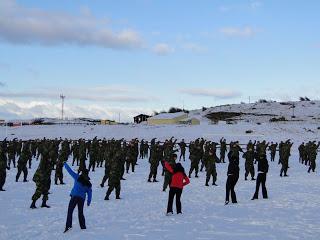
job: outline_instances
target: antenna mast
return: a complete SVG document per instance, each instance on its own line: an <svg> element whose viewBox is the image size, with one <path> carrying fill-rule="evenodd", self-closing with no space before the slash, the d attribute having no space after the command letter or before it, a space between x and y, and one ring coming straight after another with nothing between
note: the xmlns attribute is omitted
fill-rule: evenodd
<svg viewBox="0 0 320 240"><path fill-rule="evenodd" d="M64 118L64 101L66 96L62 94L61 93L60 98L62 102L61 109L61 120L65 119Z"/></svg>

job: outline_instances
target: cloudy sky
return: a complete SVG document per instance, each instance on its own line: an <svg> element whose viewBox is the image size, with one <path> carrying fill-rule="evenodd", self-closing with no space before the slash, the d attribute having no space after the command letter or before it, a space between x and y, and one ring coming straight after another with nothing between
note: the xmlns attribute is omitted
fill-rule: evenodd
<svg viewBox="0 0 320 240"><path fill-rule="evenodd" d="M66 117L92 117L116 119L120 116L123 121L131 121L131 117L138 113L149 113L166 109L172 106L191 109L228 103L247 102L250 96L252 101L262 98L277 100L296 100L300 95L319 100L320 82L320 0L239 0L235 1L227 0L164 0L160 1L152 0L80 0L76 1L34 0L0 0L0 119L30 118L43 116L58 117L60 109L60 93L66 94Z"/></svg>

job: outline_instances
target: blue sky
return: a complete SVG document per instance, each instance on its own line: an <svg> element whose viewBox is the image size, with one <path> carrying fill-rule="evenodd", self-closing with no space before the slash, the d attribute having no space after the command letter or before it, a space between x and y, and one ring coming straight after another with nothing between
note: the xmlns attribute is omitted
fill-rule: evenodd
<svg viewBox="0 0 320 240"><path fill-rule="evenodd" d="M272 0L252 0L224 1L220 0L182 1L160 1L144 0L116 1L96 0L92 1L0 0L0 118L27 118L45 116L59 116L60 103L59 94L63 92L66 96L66 117L80 117L116 118L120 112L123 120L129 121L134 114L142 112L150 114L154 110L160 111L173 106L191 109L228 103L247 102L250 95L253 101L262 98L277 100L295 100L300 96L308 96L313 99L319 98L320 54L320 2L315 0L306 1Z"/></svg>

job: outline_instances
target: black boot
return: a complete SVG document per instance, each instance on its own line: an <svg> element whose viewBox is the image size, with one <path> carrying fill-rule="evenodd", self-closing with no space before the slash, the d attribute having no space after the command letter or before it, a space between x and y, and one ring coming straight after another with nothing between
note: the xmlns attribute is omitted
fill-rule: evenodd
<svg viewBox="0 0 320 240"><path fill-rule="evenodd" d="M153 178L153 182L158 182L158 180L154 179Z"/></svg>
<svg viewBox="0 0 320 240"><path fill-rule="evenodd" d="M65 233L69 231L71 228L72 230L72 227L68 227L64 229L66 230L62 233Z"/></svg>
<svg viewBox="0 0 320 240"><path fill-rule="evenodd" d="M46 204L46 202L48 200L43 200L41 207L42 208L49 208L51 207Z"/></svg>
<svg viewBox="0 0 320 240"><path fill-rule="evenodd" d="M32 209L36 209L37 208L35 204L36 202L36 200L33 200L31 205L30 208Z"/></svg>

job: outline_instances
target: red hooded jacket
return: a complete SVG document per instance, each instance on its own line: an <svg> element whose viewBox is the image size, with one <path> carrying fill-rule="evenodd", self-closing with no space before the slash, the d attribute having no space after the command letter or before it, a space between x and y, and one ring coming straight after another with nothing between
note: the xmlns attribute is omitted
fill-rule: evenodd
<svg viewBox="0 0 320 240"><path fill-rule="evenodd" d="M173 174L171 182L170 187L175 188L184 189L182 188L190 183L190 182L189 178L181 172L174 173L173 169L169 163L167 162L165 162L165 167L169 172Z"/></svg>

